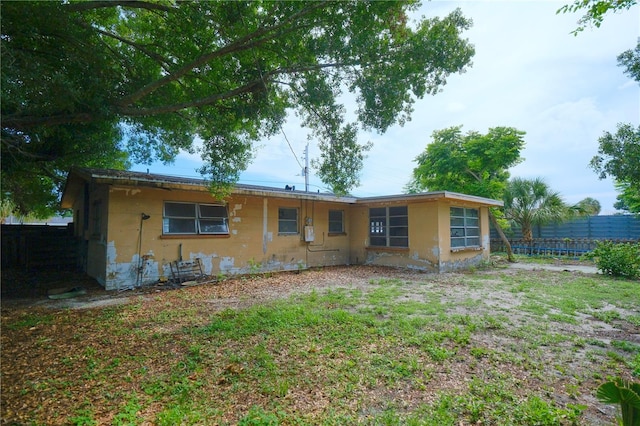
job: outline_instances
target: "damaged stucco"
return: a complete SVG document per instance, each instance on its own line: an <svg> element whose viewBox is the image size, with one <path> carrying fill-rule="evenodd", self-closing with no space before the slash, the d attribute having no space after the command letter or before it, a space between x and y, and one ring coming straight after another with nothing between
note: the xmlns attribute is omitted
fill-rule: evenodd
<svg viewBox="0 0 640 426"><path fill-rule="evenodd" d="M476 265L489 256L489 232L487 206L499 203L492 200L445 192L359 199L347 197L245 186L239 186L223 202L227 207L228 233L215 235L199 234L164 234L164 202L210 204L222 202L212 198L206 186L197 180L130 172L83 169L70 175L63 196L63 206L74 209L74 217L82 226L76 235L89 241L86 271L109 290L125 289L171 279L171 263L199 259L204 274L211 276L245 274L301 269L333 265L372 264L407 268L427 272L444 272ZM369 208L390 206L408 206L408 248L369 247ZM482 246L478 250L452 251L450 246L449 213L451 205L478 208L481 214ZM279 234L279 212L281 208L297 210L298 233ZM329 232L329 211L343 211L343 232ZM311 240L306 240L305 226L313 227ZM89 223L99 224L101 229L91 231ZM90 209L83 208L89 202Z"/></svg>

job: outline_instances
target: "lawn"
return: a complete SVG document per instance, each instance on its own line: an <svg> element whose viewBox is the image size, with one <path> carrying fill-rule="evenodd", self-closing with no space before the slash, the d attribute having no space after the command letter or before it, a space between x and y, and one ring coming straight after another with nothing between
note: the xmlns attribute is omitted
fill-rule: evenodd
<svg viewBox="0 0 640 426"><path fill-rule="evenodd" d="M2 303L2 420L9 424L141 425L145 424L336 425L352 424L391 425L496 425L613 424L617 408L597 402L595 388L609 377L637 380L640 375L640 282L579 273L513 270L498 265L463 273L436 275L384 268L345 267L239 278L176 290L118 294L108 297L124 303L90 304L79 310L46 303L24 304Z"/></svg>

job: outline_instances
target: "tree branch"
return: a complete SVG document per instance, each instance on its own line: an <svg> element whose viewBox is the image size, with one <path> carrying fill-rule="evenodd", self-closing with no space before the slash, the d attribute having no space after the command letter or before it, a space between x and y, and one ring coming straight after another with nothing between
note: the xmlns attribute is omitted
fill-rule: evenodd
<svg viewBox="0 0 640 426"><path fill-rule="evenodd" d="M160 4L143 1L129 0L123 0L119 1L91 1L68 4L65 7L73 11L77 11L81 12L84 11L118 6L130 8L134 8L151 10L172 11L172 7L165 6Z"/></svg>
<svg viewBox="0 0 640 426"><path fill-rule="evenodd" d="M159 63L162 68L168 71L168 69L166 66L169 62L167 59L156 53L149 50L145 47L128 39L122 37L116 34L100 29L94 27L83 22L78 22L78 24L85 28L91 29L96 31L100 34L112 38L132 47L140 51L152 59Z"/></svg>
<svg viewBox="0 0 640 426"><path fill-rule="evenodd" d="M262 28L235 41L213 52L202 55L191 62L186 64L172 73L166 76L148 84L137 91L121 99L119 103L121 107L132 104L161 87L182 77L194 69L203 65L212 60L230 53L242 51L258 46L267 40L260 38L277 30L323 6L328 2L324 1L315 3L290 16L279 24L272 27Z"/></svg>
<svg viewBox="0 0 640 426"><path fill-rule="evenodd" d="M477 181L481 183L483 182L482 178L479 176L474 172L470 169L467 168L466 171L468 173Z"/></svg>
<svg viewBox="0 0 640 426"><path fill-rule="evenodd" d="M222 94L217 94L187 102L171 105L167 105L145 108L118 107L117 112L120 114L132 117L149 116L175 112L189 108L194 108L206 106L222 100L232 98L241 94L263 90L264 86L263 79L259 78L252 81L238 88L226 92Z"/></svg>
<svg viewBox="0 0 640 426"><path fill-rule="evenodd" d="M14 116L2 117L2 128L24 129L42 125L48 126L64 124L79 123L86 123L94 120L95 118L92 114L86 113L80 113L74 114L57 115L45 117L39 116Z"/></svg>
<svg viewBox="0 0 640 426"><path fill-rule="evenodd" d="M330 68L345 65L340 63L326 63L328 64L304 65L278 69L267 73L235 89L191 101L176 104L145 108L137 108L121 106L116 106L115 111L119 114L134 117L147 116L175 112L189 108L207 106L219 101L231 98L241 94L263 90L263 86L274 76ZM15 115L2 117L2 128L25 129L42 125L47 126L78 123L88 123L98 118L92 113L79 113L77 114L65 114L42 117L38 116L23 116Z"/></svg>

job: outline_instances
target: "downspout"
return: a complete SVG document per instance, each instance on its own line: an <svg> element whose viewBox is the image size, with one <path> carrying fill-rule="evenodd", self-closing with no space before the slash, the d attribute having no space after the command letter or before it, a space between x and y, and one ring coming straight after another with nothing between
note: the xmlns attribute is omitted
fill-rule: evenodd
<svg viewBox="0 0 640 426"><path fill-rule="evenodd" d="M143 262L141 254L142 250L143 226L144 221L150 218L150 216L144 213L141 213L140 225L139 232L138 257L138 263L136 283L136 287L140 287L141 283L143 268Z"/></svg>

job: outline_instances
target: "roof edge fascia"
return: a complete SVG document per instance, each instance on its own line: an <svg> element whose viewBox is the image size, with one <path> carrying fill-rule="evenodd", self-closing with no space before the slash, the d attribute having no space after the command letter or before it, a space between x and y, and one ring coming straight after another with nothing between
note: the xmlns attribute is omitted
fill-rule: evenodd
<svg viewBox="0 0 640 426"><path fill-rule="evenodd" d="M379 196L359 198L357 200L357 204L363 204L375 202L384 202L405 201L410 200L421 201L445 199L486 205L494 207L501 207L504 205L503 201L478 196L470 195L448 191L435 191L431 192L427 192L410 194L404 194L385 196Z"/></svg>
<svg viewBox="0 0 640 426"><path fill-rule="evenodd" d="M75 173L86 180L99 184L106 184L141 187L141 186L169 190L185 190L197 192L209 192L208 182L204 179L184 178L153 174L149 174L149 178L145 178L144 173L140 173L136 176L127 175L123 176L114 175L107 170L91 169L75 169L70 173ZM319 201L328 201L354 204L357 198L348 196L343 197L334 195L309 192L281 190L275 188L271 189L267 187L256 187L248 185L239 184L232 186L231 195L245 195Z"/></svg>

